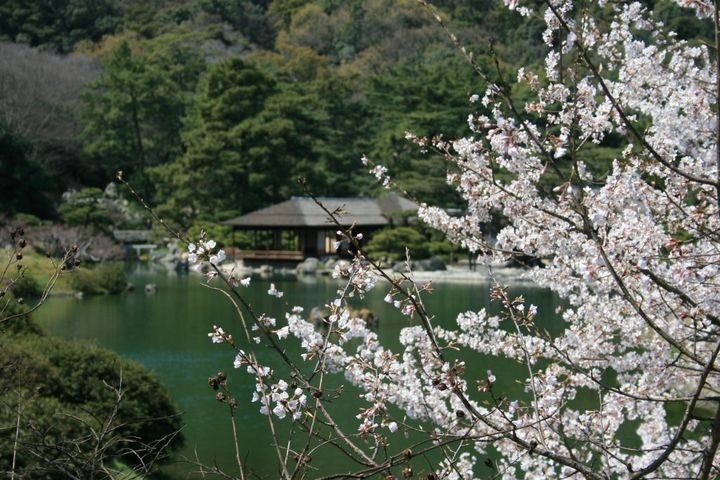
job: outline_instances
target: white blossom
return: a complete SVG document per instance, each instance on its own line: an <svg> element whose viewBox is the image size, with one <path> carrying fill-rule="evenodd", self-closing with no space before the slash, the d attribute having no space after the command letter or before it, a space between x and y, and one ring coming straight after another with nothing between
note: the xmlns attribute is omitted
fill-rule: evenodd
<svg viewBox="0 0 720 480"><path fill-rule="evenodd" d="M267 292L269 296L273 296L278 298L282 298L284 294L284 292L278 291L274 283L271 283L270 287Z"/></svg>
<svg viewBox="0 0 720 480"><path fill-rule="evenodd" d="M288 326L284 326L276 331L276 336L277 334L278 338L283 339L287 337L289 333L289 328Z"/></svg>

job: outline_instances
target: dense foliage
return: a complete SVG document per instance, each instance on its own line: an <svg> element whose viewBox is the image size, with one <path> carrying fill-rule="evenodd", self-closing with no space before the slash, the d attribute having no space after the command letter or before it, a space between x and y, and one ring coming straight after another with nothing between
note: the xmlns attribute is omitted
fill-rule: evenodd
<svg viewBox="0 0 720 480"><path fill-rule="evenodd" d="M143 468L162 458L157 456L165 446L168 452L182 445L181 424L177 409L155 377L139 364L121 358L111 352L44 336L27 315L0 324L0 423L9 430L18 429L19 434L0 436L0 472L13 472L27 478L47 479L90 478L104 473L114 459L136 467L141 462L149 462ZM14 312L5 311L4 316Z"/></svg>
<svg viewBox="0 0 720 480"><path fill-rule="evenodd" d="M374 234L363 249L365 253L376 260L397 261L405 261L409 253L413 260L424 259L433 256L441 256L448 259L450 254L454 249L451 243L435 230L424 227L420 224L391 227L382 230Z"/></svg>
<svg viewBox="0 0 720 480"><path fill-rule="evenodd" d="M541 58L542 23L536 17L521 18L494 2L436 1L437 14L473 52L480 63L494 66L485 77L476 76L430 12L415 0L392 2L385 0L331 2L302 0L167 1L139 5L131 1L91 4L80 0L61 2L52 8L35 0L22 4L6 2L3 10L11 13L0 24L0 34L13 43L0 44L7 61L0 61L0 79L7 79L0 95L4 113L0 117L0 151L23 167L7 178L26 178L35 170L32 202L23 181L8 181L1 209L10 214L26 213L98 227L95 217L59 208L62 191L105 187L119 170L163 216L186 228L198 221L215 222L303 193L296 180L305 177L315 194L327 196L375 195L377 191L358 159L364 154L385 160L403 192L417 201L459 207L460 196L442 180L451 167L438 152L406 142L407 131L426 138L459 136L466 130L468 97L484 89L486 79L504 80L518 65L536 65ZM703 25L669 4L659 3L658 14L675 24L684 35L706 35ZM593 149L593 168L606 171L621 142L611 136ZM93 14L93 24L69 30L65 28ZM520 85L512 92L519 102L531 93ZM37 133L27 126L43 124ZM50 88L62 88L62 98ZM561 160L560 169L570 168Z"/></svg>
<svg viewBox="0 0 720 480"><path fill-rule="evenodd" d="M236 347L234 364L256 380L253 400L271 421L291 421L311 434L275 442L282 478L296 478L308 472L312 435L323 446L336 441L360 477L392 472L414 452L388 452L389 439L401 429L425 435L428 448L441 451L442 459L423 467L444 478L472 478L484 467L505 478L712 478L719 472L720 418L717 357L720 353L718 165L718 76L712 32L719 30L717 6L701 0L677 2L695 9L689 13L663 2L634 3L570 1L438 2L437 22L417 2L276 0L267 2L168 2L146 5L97 3L97 18L117 19L87 30L66 30L75 22L67 3L58 2L60 26L44 2L12 3L0 27L9 40L103 57L103 71L88 84L79 113L81 147L61 156L61 162L97 161L103 182L118 168L139 180L142 191L178 223L231 216L296 193L293 176L307 176L319 194L372 192L349 156L363 150L397 170L398 187L438 206L422 206L420 216L458 244L495 262L521 254L548 259L545 268L532 268L527 276L557 293L564 303L554 313L559 329L552 336L535 322L538 308L496 286L491 294L503 313L467 312L439 327L420 299L431 287L389 278L360 249L350 265L338 264L334 276L347 278L319 332L298 306L280 320L248 311L258 337L247 352ZM22 407L35 417L88 397L102 413L111 398L96 379L110 374L109 357L30 336L1 345L9 357L2 368L21 369L23 378L2 375L6 390L42 396L25 406L15 394L4 402L4 426L22 418ZM415 324L401 330L393 352L372 328L348 309L348 299L361 297L382 278L391 282L384 299ZM343 434L327 409L341 403L341 389L326 396L325 374L338 373L365 393L355 435ZM526 394L512 398L490 370L473 379L453 353L459 349L481 363L492 354L527 370L521 382ZM47 149L6 117L0 123L4 158L15 158L25 170L42 164ZM394 255L398 242L423 245L417 231L403 227L377 236L378 251ZM64 438L75 438L92 422L79 407L49 442L59 452ZM441 22L476 53L466 57L481 76L467 77L455 47L441 41ZM293 372L287 380L277 377L255 352L271 344ZM223 256L205 236L189 247L191 261L218 263ZM7 211L18 213L30 193L26 184L9 180ZM96 212L81 202L61 214L89 223ZM291 361L281 343L290 336L304 351ZM39 431L25 423L23 431L54 434L55 419L45 420ZM213 343L235 343L219 326L209 333ZM474 112L468 120L459 112L466 97L472 98ZM461 202L465 212L454 218L442 207ZM450 142L439 133L457 135L467 124L471 135ZM368 165L385 184L392 184L384 167ZM496 222L497 238L487 242L485 223ZM341 229L339 235L356 247L361 237ZM23 353L42 350L26 362L37 369L25 372ZM449 186L423 178L417 171L448 180ZM249 280L233 278L227 287L246 288ZM414 148L404 142L405 129L413 130ZM220 396L233 413L238 400ZM81 362L81 374L60 364ZM180 38L183 49L166 48ZM273 284L267 294L283 298ZM669 415L679 405L681 419Z"/></svg>
<svg viewBox="0 0 720 480"><path fill-rule="evenodd" d="M216 221L303 193L296 180L305 177L316 194L330 196L372 195L377 192L358 159L364 154L388 159L407 193L419 200L456 204L458 199L441 179L447 167L441 156L409 145L404 139L407 129L421 135L459 135L467 125L464 110L468 97L482 85L445 37L433 16L416 1L232 1L106 2L64 1L50 5L34 1L1 3L0 39L8 61L0 61L0 79L5 78L0 101L5 108L0 116L0 158L11 156L24 168L21 181L36 171L32 202L23 182L9 180L1 208L9 214L26 213L99 227L95 218L60 206L60 194L68 189L104 188L119 169L165 216L187 227L197 220ZM495 31L488 23L502 23L525 38L540 31L514 19L493 4L440 3L442 14L468 42L479 45L484 34ZM51 87L62 87L62 97L52 94ZM44 128L34 131L27 126L41 123ZM50 174L43 184L42 172Z"/></svg>
<svg viewBox="0 0 720 480"><path fill-rule="evenodd" d="M127 288L128 283L127 278L124 272L124 265L121 263L103 262L91 268L81 267L76 269L68 278L69 285L73 290L87 294L115 294L124 292Z"/></svg>

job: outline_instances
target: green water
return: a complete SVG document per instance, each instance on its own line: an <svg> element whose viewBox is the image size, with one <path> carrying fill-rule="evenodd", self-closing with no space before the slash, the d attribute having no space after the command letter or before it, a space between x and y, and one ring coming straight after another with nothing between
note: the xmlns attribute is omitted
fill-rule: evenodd
<svg viewBox="0 0 720 480"><path fill-rule="evenodd" d="M232 472L234 467L234 448L226 406L215 401L215 392L207 386L207 378L221 370L229 373L229 384L240 405L237 415L241 456L246 457L250 470L267 478L276 478L276 459L266 417L258 413L258 404L249 403L255 380L244 371L232 369L234 354L226 345L212 345L207 336L213 324L219 325L239 339L242 335L239 321L233 307L222 294L202 286L200 277L148 271L139 267L131 273L131 280L138 288L134 293L78 299L60 298L50 299L37 313L36 318L48 333L69 339L75 339L113 350L123 356L138 361L156 373L183 413L186 446L174 457L200 461L208 465L217 465ZM339 284L331 279L311 277L300 280L293 278L272 278L278 289L285 292L282 300L266 295L271 279L253 278L251 287L242 291L255 310L282 320L290 305L301 305L308 311L333 299ZM428 310L434 313L436 325L450 326L458 313L487 307L498 310L489 300L489 285L482 283L437 283L432 294L424 297ZM381 283L370 294L363 304L381 318L378 333L383 344L396 348L399 330L409 325L408 319L382 300L388 289ZM498 384L508 394L520 392L516 379L524 377L525 367L489 358L475 356L466 358L469 376L481 376L490 367L498 378ZM511 289L512 294L523 294L528 302L538 306L540 314L554 311L559 301L547 291L529 285ZM347 420L346 429L353 431L354 418L362 404L353 389L346 389L343 402L333 405L337 414ZM322 471L345 467L348 460L336 453L320 455L315 461ZM198 467L180 461L165 468L170 478L185 478ZM260 346L258 354L260 362L282 369L270 350ZM145 294L143 286L149 283L157 284L156 294ZM290 356L299 352L299 346L292 341L287 344ZM543 325L548 329L558 331L559 325ZM334 379L329 385L338 386L343 379Z"/></svg>

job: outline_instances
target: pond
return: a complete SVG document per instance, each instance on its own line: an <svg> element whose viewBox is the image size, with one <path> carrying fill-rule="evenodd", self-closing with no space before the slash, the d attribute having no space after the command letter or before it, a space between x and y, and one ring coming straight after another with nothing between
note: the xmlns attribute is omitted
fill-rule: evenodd
<svg viewBox="0 0 720 480"><path fill-rule="evenodd" d="M155 372L181 410L184 423L185 446L174 458L196 460L209 465L217 465L234 473L234 448L227 406L215 401L215 392L208 387L207 378L220 371L228 371L230 388L240 404L237 414L241 455L247 457L250 470L269 479L276 475L276 459L266 418L258 412L258 405L249 402L254 388L254 379L243 370L233 370L234 352L225 345L212 345L207 336L215 323L240 339L241 327L233 307L222 294L201 285L201 277L193 275L176 275L135 265L130 275L131 282L137 286L136 292L115 296L88 297L83 299L53 298L37 312L36 318L49 334L94 344L139 362ZM308 311L333 299L339 284L334 279L313 276L300 279L293 277L266 279L254 277L251 286L243 292L256 311L281 319L290 306L299 305ZM497 311L497 305L489 299L489 283L436 283L432 294L423 297L428 310L433 313L437 324L450 327L458 313L485 307ZM399 331L411 323L383 299L389 288L381 282L361 304L380 316L378 333L382 342L397 349ZM523 366L476 356L468 361L468 370L482 372L491 369L506 388L518 393L521 388L514 379L524 377ZM511 289L512 295L523 294L527 302L537 305L540 313L555 311L560 301L548 291L525 284ZM352 389L345 392L343 416L352 420L348 425L350 430L361 403ZM198 467L178 461L164 469L168 478L186 478ZM320 459L325 469L340 468L345 461L339 454ZM272 351L260 348L259 360L276 366ZM284 294L282 301L266 293L272 280ZM145 294L143 286L150 283L157 284L156 294ZM300 348L295 342L289 342L288 351L293 354ZM556 332L562 326L544 325ZM335 379L333 385L339 386L343 379Z"/></svg>

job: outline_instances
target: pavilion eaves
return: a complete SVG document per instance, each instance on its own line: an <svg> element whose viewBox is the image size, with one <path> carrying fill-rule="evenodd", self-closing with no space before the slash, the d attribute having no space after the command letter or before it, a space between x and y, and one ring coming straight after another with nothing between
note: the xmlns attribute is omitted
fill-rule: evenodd
<svg viewBox="0 0 720 480"><path fill-rule="evenodd" d="M322 229L333 228L325 211L317 205L311 197L294 197L286 201L222 222L237 229L285 229L289 228ZM345 213L337 217L340 223L346 227L354 224L358 227L384 227L391 223L389 217L392 213L417 210L417 204L396 195L390 195L379 199L324 197L318 198L325 208L332 212L341 207Z"/></svg>

